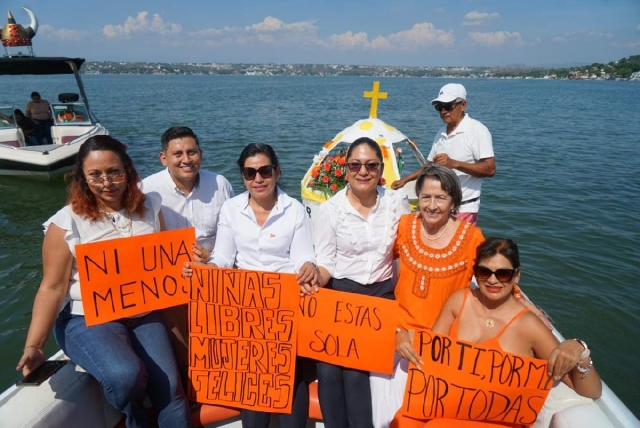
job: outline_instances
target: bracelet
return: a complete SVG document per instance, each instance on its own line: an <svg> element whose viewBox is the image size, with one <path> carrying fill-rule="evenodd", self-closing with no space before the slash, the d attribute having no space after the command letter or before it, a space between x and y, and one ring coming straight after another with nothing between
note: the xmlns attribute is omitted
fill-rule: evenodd
<svg viewBox="0 0 640 428"><path fill-rule="evenodd" d="M23 350L24 351L30 348L32 348L38 350L42 352L44 352L44 348L42 346L34 345L28 345L24 347Z"/></svg>
<svg viewBox="0 0 640 428"><path fill-rule="evenodd" d="M574 340L581 344L584 348L584 350L581 355L580 358L580 360L584 360L590 357L590 350L586 343L583 340L579 339L575 338L577 339L572 339Z"/></svg>
<svg viewBox="0 0 640 428"><path fill-rule="evenodd" d="M580 365L581 361L576 364L576 368L581 374L584 379L590 372L593 365L591 358L589 358L587 367L581 367Z"/></svg>

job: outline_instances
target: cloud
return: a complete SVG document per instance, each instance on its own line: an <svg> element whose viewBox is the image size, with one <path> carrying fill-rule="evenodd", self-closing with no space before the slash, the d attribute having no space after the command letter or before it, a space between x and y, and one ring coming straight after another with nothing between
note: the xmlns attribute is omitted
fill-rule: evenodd
<svg viewBox="0 0 640 428"><path fill-rule="evenodd" d="M83 31L75 30L60 28L62 29L57 29L52 26L47 24L39 25L38 31L38 35L46 37L48 39L60 40L65 41L79 41L85 37L90 33Z"/></svg>
<svg viewBox="0 0 640 428"><path fill-rule="evenodd" d="M463 18L463 26L477 26L499 19L499 14L495 12L491 13L473 11L466 14Z"/></svg>
<svg viewBox="0 0 640 428"><path fill-rule="evenodd" d="M518 44L522 44L523 42L522 38L519 32L511 32L500 31L496 32L488 32L484 33L478 32L470 32L469 35L473 41L477 44L482 45L488 47L496 47L501 46L506 43L512 41Z"/></svg>
<svg viewBox="0 0 640 428"><path fill-rule="evenodd" d="M103 35L109 39L118 38L128 38L135 34L146 34L151 33L163 35L168 35L180 33L183 27L179 24L165 22L158 13L153 14L149 20L149 11L140 11L136 18L129 16L125 21L123 25L105 25L102 31Z"/></svg>
<svg viewBox="0 0 640 428"><path fill-rule="evenodd" d="M410 29L391 34L387 36L377 36L370 40L368 34L364 32L353 33L351 30L338 35L331 35L327 40L321 43L327 47L349 50L361 48L367 49L388 50L413 50L436 45L451 46L455 40L452 32L437 29L432 23L425 22L416 24Z"/></svg>
<svg viewBox="0 0 640 428"><path fill-rule="evenodd" d="M612 33L608 32L584 31L578 32L569 32L559 36L555 36L552 40L555 42L563 43L572 42L578 42L583 41L586 39L592 40L597 39L611 39L614 37Z"/></svg>
<svg viewBox="0 0 640 428"><path fill-rule="evenodd" d="M283 46L318 45L319 41L317 35L317 26L311 21L303 21L287 23L277 18L268 15L263 21L246 27L225 27L221 29L211 28L190 32L189 36L201 39L208 46L216 47L220 46L239 45L262 45Z"/></svg>
<svg viewBox="0 0 640 428"><path fill-rule="evenodd" d="M640 48L640 41L636 41L638 42L619 43L615 42L611 43L611 46L617 47L632 48Z"/></svg>

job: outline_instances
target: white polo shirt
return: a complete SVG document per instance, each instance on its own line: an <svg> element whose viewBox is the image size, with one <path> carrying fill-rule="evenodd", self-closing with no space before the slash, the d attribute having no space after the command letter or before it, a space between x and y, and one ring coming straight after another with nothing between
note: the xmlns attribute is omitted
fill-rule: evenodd
<svg viewBox="0 0 640 428"><path fill-rule="evenodd" d="M225 202L222 208L218 225L218 234L214 250L209 261L220 267L265 271L272 272L297 273L305 262L315 262L310 219L303 205L277 188L277 202L263 225L259 226L253 211L249 205L249 193L245 192Z"/></svg>
<svg viewBox="0 0 640 428"><path fill-rule="evenodd" d="M320 205L318 212L314 217L313 232L317 263L328 271L333 278L346 278L365 285L386 280L393 276L393 262L394 256L393 247L400 217L410 211L407 194L402 190L394 191L378 186L377 190L378 194L376 204L366 219L354 208L348 200L346 192L348 187L340 191L329 200Z"/></svg>
<svg viewBox="0 0 640 428"><path fill-rule="evenodd" d="M190 194L185 194L179 190L170 175L169 170L165 169L144 179L142 183L142 191L146 194L155 194L162 202L162 211L166 227L169 230L191 227L195 227L197 242L208 250L212 250L215 244L219 214L223 203L234 196L233 190L230 183L224 176L200 169L198 182Z"/></svg>
<svg viewBox="0 0 640 428"><path fill-rule="evenodd" d="M451 135L447 135L446 125L440 129L436 135L428 158L431 162L437 154L446 153L451 159L469 163L475 163L482 159L494 157L491 134L485 125L466 114ZM476 198L480 198L483 179L454 169L459 179L462 190L462 202ZM461 205L459 212L478 213L480 206L480 199L473 202Z"/></svg>

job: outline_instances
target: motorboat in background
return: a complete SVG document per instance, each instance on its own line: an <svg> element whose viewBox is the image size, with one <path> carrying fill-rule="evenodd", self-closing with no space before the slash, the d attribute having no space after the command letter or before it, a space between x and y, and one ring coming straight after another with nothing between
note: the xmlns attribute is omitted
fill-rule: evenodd
<svg viewBox="0 0 640 428"><path fill-rule="evenodd" d="M17 24L9 11L9 23L2 28L2 41L6 54L0 60L0 75L58 75L69 74L74 76L78 93L68 92L59 94L56 103L51 103L51 116L54 122L51 131L52 140L43 145L27 145L27 139L19 125L14 113L17 101L0 96L0 175L33 176L48 179L61 174L70 169L74 163L80 146L91 136L109 134L91 111L79 71L85 59L79 58L55 57L36 57L31 47L31 38L37 33L37 21L30 9L24 8L31 18L31 25L25 28ZM11 53L9 49L22 46L28 48L28 53Z"/></svg>

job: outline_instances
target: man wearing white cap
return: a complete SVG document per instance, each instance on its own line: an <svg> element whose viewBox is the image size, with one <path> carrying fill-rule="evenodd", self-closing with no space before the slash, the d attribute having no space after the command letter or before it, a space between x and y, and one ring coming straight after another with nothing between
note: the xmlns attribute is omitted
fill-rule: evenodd
<svg viewBox="0 0 640 428"><path fill-rule="evenodd" d="M488 129L480 122L468 116L465 112L467 105L465 87L460 84L451 83L442 87L437 98L430 102L439 113L441 119L445 124L436 135L428 159L434 163L444 165L454 170L459 178L463 194L462 201L459 212L455 217L473 224L477 223L483 177L491 177L495 175L496 169L491 135ZM401 188L408 182L416 179L419 175L421 170L419 170L391 184L393 189Z"/></svg>

